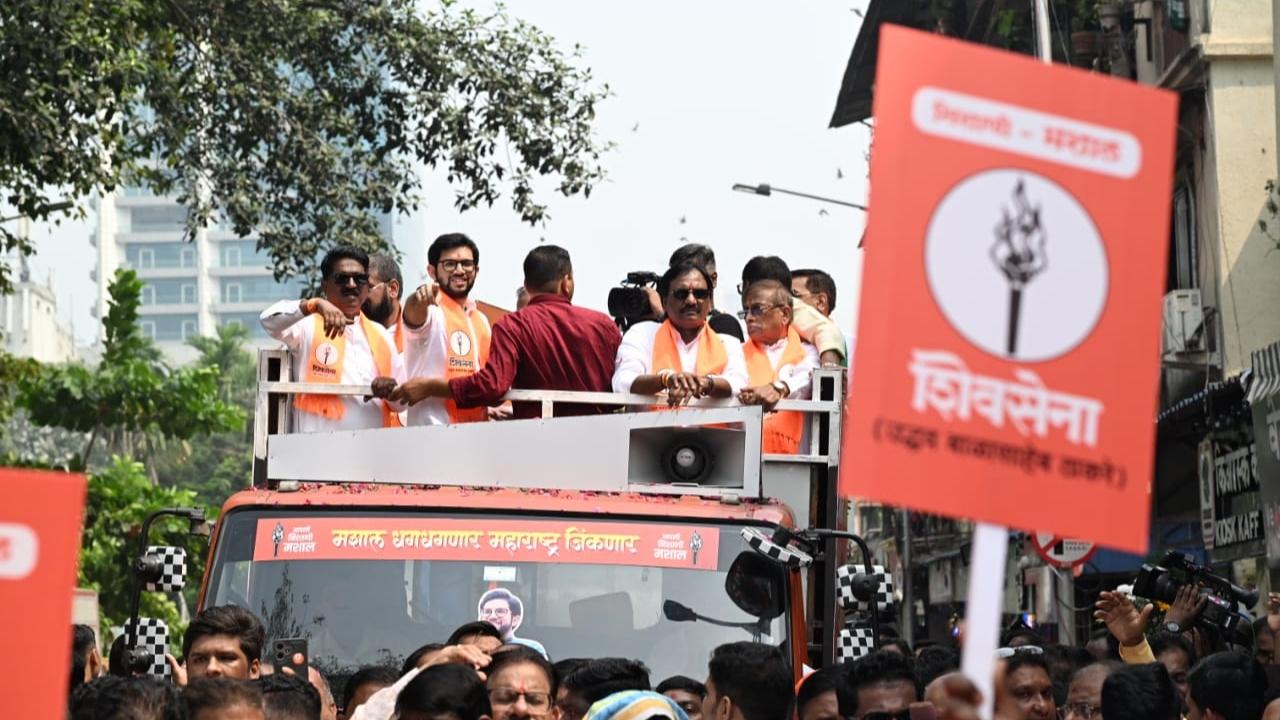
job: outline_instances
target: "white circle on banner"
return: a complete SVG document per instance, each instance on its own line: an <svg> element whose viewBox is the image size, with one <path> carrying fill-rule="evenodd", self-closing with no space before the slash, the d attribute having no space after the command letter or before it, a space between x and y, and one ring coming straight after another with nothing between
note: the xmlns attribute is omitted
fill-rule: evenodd
<svg viewBox="0 0 1280 720"><path fill-rule="evenodd" d="M325 367L331 367L337 360L338 352L335 346L331 343L326 341L319 344L315 351L315 360Z"/></svg>
<svg viewBox="0 0 1280 720"><path fill-rule="evenodd" d="M453 352L458 355L469 355L471 351L471 339L463 330L456 330L451 333L449 341L450 347Z"/></svg>
<svg viewBox="0 0 1280 720"><path fill-rule="evenodd" d="M925 239L925 271L933 298L952 327L969 342L988 353L1015 361L1039 362L1056 358L1074 349L1092 333L1106 305L1109 273L1105 248L1093 220L1076 198L1055 182L1031 171L1003 168L984 171L962 180L949 191L932 214Z"/></svg>

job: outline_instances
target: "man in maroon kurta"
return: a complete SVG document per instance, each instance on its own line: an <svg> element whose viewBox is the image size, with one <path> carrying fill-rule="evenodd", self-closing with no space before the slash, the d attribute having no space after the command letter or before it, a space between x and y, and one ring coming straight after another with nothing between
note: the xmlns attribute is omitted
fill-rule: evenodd
<svg viewBox="0 0 1280 720"><path fill-rule="evenodd" d="M452 398L460 408L494 406L510 388L526 389L610 392L616 353L622 338L619 329L607 315L570 304L575 289L569 252L555 245L541 245L530 252L524 262L525 285L530 297L527 307L508 315L493 326L489 358L481 370L473 375L447 380L440 378L413 378L396 388L391 399L410 405L428 397ZM556 416L595 414L610 411L606 406L556 403ZM515 419L540 417L539 403L516 402L513 409Z"/></svg>

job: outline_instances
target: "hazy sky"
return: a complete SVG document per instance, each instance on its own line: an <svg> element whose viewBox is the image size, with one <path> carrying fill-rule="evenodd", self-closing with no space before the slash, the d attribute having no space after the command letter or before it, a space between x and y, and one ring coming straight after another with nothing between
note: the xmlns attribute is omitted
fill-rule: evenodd
<svg viewBox="0 0 1280 720"><path fill-rule="evenodd" d="M599 109L598 134L618 145L603 161L610 177L586 199L544 195L551 217L544 227L524 226L503 199L493 208L456 213L448 186L439 178L427 178L423 211L398 222L396 242L405 255L405 282L412 286L423 277L426 244L442 232L463 231L479 242L482 259L475 297L512 308L524 254L541 239L567 247L574 261L578 303L603 310L608 289L633 270L660 270L682 239L711 245L717 254L721 279L716 306L731 311L741 306L733 292L743 263L754 254L778 254L794 267L816 266L832 272L840 291L835 316L846 332L854 323L861 258L856 246L865 221L861 211L778 195L768 198L730 191L734 182L761 183L865 203L867 133L866 127L826 128L861 18L852 8L865 8L866 0L812 0L804 2L723 1L626 3L555 0L513 0L508 10L551 33L566 50L576 42L586 47L583 61L614 93ZM96 286L88 279L95 260L91 221L33 230L39 253L32 266L38 280L53 267L62 315L72 317L81 343L94 338L96 322L89 313Z"/></svg>

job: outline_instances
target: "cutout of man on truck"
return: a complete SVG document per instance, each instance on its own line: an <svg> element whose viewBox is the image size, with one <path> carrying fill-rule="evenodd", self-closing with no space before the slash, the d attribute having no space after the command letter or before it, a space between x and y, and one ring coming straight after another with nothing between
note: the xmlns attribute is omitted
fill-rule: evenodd
<svg viewBox="0 0 1280 720"><path fill-rule="evenodd" d="M478 619L492 624L502 636L504 643L525 645L537 651L544 656L548 655L545 649L538 641L518 637L514 634L523 621L523 603L520 598L505 588L494 588L485 592L480 598L478 604Z"/></svg>

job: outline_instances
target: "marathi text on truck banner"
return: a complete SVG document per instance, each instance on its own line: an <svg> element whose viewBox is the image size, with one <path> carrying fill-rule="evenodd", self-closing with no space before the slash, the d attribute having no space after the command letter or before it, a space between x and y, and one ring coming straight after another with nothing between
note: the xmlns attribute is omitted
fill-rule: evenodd
<svg viewBox="0 0 1280 720"><path fill-rule="evenodd" d="M712 526L689 526L657 524L561 521L390 517L265 518L258 521L253 558L257 561L306 560L413 560L605 564L679 568L713 571L718 567L719 529Z"/></svg>

